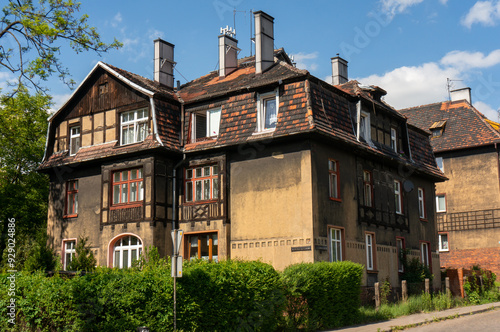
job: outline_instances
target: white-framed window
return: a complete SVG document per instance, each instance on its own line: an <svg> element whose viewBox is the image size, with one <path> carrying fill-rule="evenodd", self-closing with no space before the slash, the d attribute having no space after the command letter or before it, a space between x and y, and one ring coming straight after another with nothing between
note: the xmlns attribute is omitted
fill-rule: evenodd
<svg viewBox="0 0 500 332"><path fill-rule="evenodd" d="M121 145L131 144L144 141L148 133L148 109L146 108L136 110L124 112L120 114L120 138Z"/></svg>
<svg viewBox="0 0 500 332"><path fill-rule="evenodd" d="M70 155L75 155L78 151L81 146L80 126L73 126L71 127L70 128Z"/></svg>
<svg viewBox="0 0 500 332"><path fill-rule="evenodd" d="M333 228L330 228L330 260L331 262L342 261L343 259L343 254L342 250L343 244L342 234L342 230L343 229L331 227Z"/></svg>
<svg viewBox="0 0 500 332"><path fill-rule="evenodd" d="M371 142L371 131L370 118L370 114L366 112L361 111L358 126L358 132L359 134L357 139L362 138L367 142Z"/></svg>
<svg viewBox="0 0 500 332"><path fill-rule="evenodd" d="M419 212L419 216L421 219L425 219L426 218L425 209L425 193L423 188L419 187L417 191L418 195L418 202Z"/></svg>
<svg viewBox="0 0 500 332"><path fill-rule="evenodd" d="M443 159L442 157L437 157L435 158L436 162L436 163L439 169L443 172L444 172L444 168Z"/></svg>
<svg viewBox="0 0 500 332"><path fill-rule="evenodd" d="M194 142L202 140L208 137L214 137L218 136L219 132L220 123L221 115L221 109L217 108L201 112L192 113L192 126L191 141Z"/></svg>
<svg viewBox="0 0 500 332"><path fill-rule="evenodd" d="M76 252L76 240L63 240L63 251L64 249L63 258L63 270L67 270L68 265L70 264L74 257Z"/></svg>
<svg viewBox="0 0 500 332"><path fill-rule="evenodd" d="M329 182L329 195L330 199L339 200L340 200L340 185L339 166L339 162L335 160L331 159L328 160Z"/></svg>
<svg viewBox="0 0 500 332"><path fill-rule="evenodd" d="M372 271L375 269L375 249L374 251L375 243L374 234L372 233L366 233L365 236L366 256L366 266L367 270Z"/></svg>
<svg viewBox="0 0 500 332"><path fill-rule="evenodd" d="M397 237L396 239L396 243L398 258L398 272L403 273L404 271L404 267L402 259L404 257L405 253L405 239L401 237Z"/></svg>
<svg viewBox="0 0 500 332"><path fill-rule="evenodd" d="M436 197L436 212L446 212L446 195L444 194L437 194Z"/></svg>
<svg viewBox="0 0 500 332"><path fill-rule="evenodd" d="M439 251L449 251L449 246L448 233L439 233L438 236L439 247Z"/></svg>
<svg viewBox="0 0 500 332"><path fill-rule="evenodd" d="M117 240L114 245L113 252L113 267L122 268L126 268L131 267L133 262L138 259L142 252L142 244L141 240L137 237L132 235L128 235Z"/></svg>
<svg viewBox="0 0 500 332"><path fill-rule="evenodd" d="M213 165L209 165L187 168L185 171L185 200L187 203L192 202L197 202L215 200L219 198L219 167L217 163Z"/></svg>
<svg viewBox="0 0 500 332"><path fill-rule="evenodd" d="M394 180L394 186L395 206L395 212L399 214L402 214L403 208L402 210L403 203L402 205L402 201L401 182L397 180Z"/></svg>
<svg viewBox="0 0 500 332"><path fill-rule="evenodd" d="M373 207L373 180L372 173L369 171L364 170L366 171L363 171L364 194L364 205L368 207Z"/></svg>
<svg viewBox="0 0 500 332"><path fill-rule="evenodd" d="M397 132L396 128L391 128L391 136L390 134L391 140L391 148L393 151L397 153Z"/></svg>
<svg viewBox="0 0 500 332"><path fill-rule="evenodd" d="M430 256L429 243L427 242L422 242L420 243L421 259L421 263L426 266L429 267L430 267Z"/></svg>
<svg viewBox="0 0 500 332"><path fill-rule="evenodd" d="M258 95L257 112L257 132L270 131L275 130L277 122L279 101L278 89L270 93L262 94Z"/></svg>

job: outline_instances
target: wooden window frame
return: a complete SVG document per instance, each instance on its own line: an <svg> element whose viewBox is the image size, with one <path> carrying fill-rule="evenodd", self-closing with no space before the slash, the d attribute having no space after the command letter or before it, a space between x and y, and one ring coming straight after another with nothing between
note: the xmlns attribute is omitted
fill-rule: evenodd
<svg viewBox="0 0 500 332"><path fill-rule="evenodd" d="M417 190L418 202L419 212L419 216L420 220L425 221L427 221L426 206L425 192L424 188L420 187L418 187Z"/></svg>
<svg viewBox="0 0 500 332"><path fill-rule="evenodd" d="M422 264L428 267L431 272L432 272L432 259L430 246L430 242L428 241L419 240L420 246L420 260ZM425 256L424 257L424 252L423 248L425 247L427 248L427 252ZM427 263L424 258L426 255L427 257Z"/></svg>
<svg viewBox="0 0 500 332"><path fill-rule="evenodd" d="M446 194L444 193L438 193L440 194L436 194L436 213L443 213L447 212L447 203ZM443 197L444 199L444 203L445 207L444 210L439 210L439 197Z"/></svg>
<svg viewBox="0 0 500 332"><path fill-rule="evenodd" d="M77 240L76 238L70 238L66 239L62 239L62 243L61 257L63 269L65 272L67 269L68 263L66 257L66 253L67 255L68 251L66 247L66 244L70 243L74 243L73 248L70 249L70 255L71 259L70 262L72 261L75 254L76 254L76 250Z"/></svg>
<svg viewBox="0 0 500 332"><path fill-rule="evenodd" d="M69 155L72 156L76 155L79 150L81 147L81 128L80 124L75 124L77 125L71 125L69 128ZM78 133L74 135L73 131L74 129L78 129ZM75 150L75 151L72 150L76 149Z"/></svg>
<svg viewBox="0 0 500 332"><path fill-rule="evenodd" d="M329 244L328 248L329 254L329 258L330 262L343 261L345 260L345 231L344 227L343 227L328 225L328 234ZM333 242L340 243L339 250L340 248L340 259L333 259ZM338 232L337 234L340 235L340 239L333 239L332 234L333 231Z"/></svg>
<svg viewBox="0 0 500 332"><path fill-rule="evenodd" d="M365 170L363 172L363 200L364 206L369 207L373 207L374 205L374 200L373 179L373 174L371 171ZM367 182L366 177L368 175L369 178ZM367 201L367 198L369 198L369 201Z"/></svg>
<svg viewBox="0 0 500 332"><path fill-rule="evenodd" d="M190 260L192 256L191 251L192 248L190 239L194 236L198 236L197 243L197 259L202 259L201 252L201 241L204 240L200 237L204 236L215 235L217 243L217 255L214 255L214 243L213 245L214 238L212 237L209 238L208 251L209 251L208 260L213 261L215 256L215 261L218 262L219 260L219 232L216 230L212 230L210 231L192 232L184 233L184 256L186 260Z"/></svg>
<svg viewBox="0 0 500 332"><path fill-rule="evenodd" d="M403 257L406 257L406 253L405 252L406 246L405 239L404 237L396 236L396 247L397 253L398 269L398 273L404 273L404 266L402 261L401 260L401 255L402 253ZM401 250L398 246L398 242L400 242L402 243ZM398 251L402 250L403 252L401 253Z"/></svg>
<svg viewBox="0 0 500 332"><path fill-rule="evenodd" d="M119 114L119 119L120 125L119 129L120 145L123 146L132 144L139 143L145 140L149 133L149 110L147 107L126 111L124 111ZM124 127L128 127L133 125L133 140L130 142L124 142L124 137L123 133L124 131ZM145 125L146 132L143 137L139 137L140 126ZM123 117L127 114L131 114L132 112L134 115L134 119L125 121L124 122ZM145 112L145 116L139 117L139 112Z"/></svg>
<svg viewBox="0 0 500 332"><path fill-rule="evenodd" d="M332 159L328 159L329 185L329 199L335 201L341 201L340 184L340 164L338 160ZM334 192L333 184L335 184L336 190L336 192ZM335 168L330 166L335 165Z"/></svg>
<svg viewBox="0 0 500 332"><path fill-rule="evenodd" d="M69 218L78 217L78 200L79 182L77 178L73 180L68 180L66 183L65 206L65 213L64 217Z"/></svg>
<svg viewBox="0 0 500 332"><path fill-rule="evenodd" d="M394 180L394 187L395 207L395 213L398 214L403 215L403 210L404 212L403 206L403 202L402 185L401 181L397 180Z"/></svg>
<svg viewBox="0 0 500 332"><path fill-rule="evenodd" d="M376 248L376 236L374 232L365 232L365 243L366 265L366 269L368 273L378 273L377 269ZM369 255L371 252L371 267L369 263L370 262ZM371 238L371 244L368 243L368 238Z"/></svg>
<svg viewBox="0 0 500 332"><path fill-rule="evenodd" d="M184 175L184 204L200 204L204 203L215 202L220 199L220 167L219 163L214 163L210 164L200 165L185 168ZM208 181L210 187L209 190L209 198L205 200L205 189L206 181ZM197 183L201 183L201 199L197 199ZM208 167L209 171L209 174L204 173ZM197 175L197 170L200 170L200 175Z"/></svg>
<svg viewBox="0 0 500 332"><path fill-rule="evenodd" d="M143 205L146 189L145 191L144 171L143 167L134 167L136 168L125 169L113 171L111 175L111 199L110 197L111 205L111 209L127 208L139 206ZM130 201L132 184L136 182L136 192L137 198L143 197L141 199L137 199L134 201ZM125 202L122 201L123 197L123 185L127 183L127 201ZM119 201L115 203L115 186L119 185L119 193L118 195ZM136 178L132 180L131 176L132 172L137 172ZM115 174L120 173L120 178L117 182L115 179ZM127 180L123 180L123 174L127 171Z"/></svg>
<svg viewBox="0 0 500 332"><path fill-rule="evenodd" d="M450 244L449 233L447 232L439 232L438 235L438 248L439 252L449 252L450 250ZM447 244L447 248L443 248L442 243L442 236L445 235L446 237Z"/></svg>

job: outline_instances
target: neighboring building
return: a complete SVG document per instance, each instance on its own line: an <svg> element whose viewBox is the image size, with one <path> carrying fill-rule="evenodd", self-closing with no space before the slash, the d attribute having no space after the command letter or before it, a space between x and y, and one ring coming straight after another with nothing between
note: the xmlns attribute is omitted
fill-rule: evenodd
<svg viewBox="0 0 500 332"><path fill-rule="evenodd" d="M498 124L486 118L471 105L470 88L451 91L451 102L443 102L401 110L400 112L408 118L408 122L417 126L431 134L431 141L437 163L449 180L445 182L436 184L436 202L440 258L442 267L458 268L460 267L469 268L475 264L500 274L500 174L499 153L500 135L498 131Z"/></svg>
<svg viewBox="0 0 500 332"><path fill-rule="evenodd" d="M389 279L395 285L399 280L398 249L407 248L410 256L418 257L436 273L439 269L435 220L434 183L446 179L436 166L427 133L406 123L406 118L380 100L386 92L378 87L362 86L356 81L347 82L347 62L337 57L332 59L334 86L294 67L284 50L273 50L273 18L262 12L255 12L256 56L237 60L237 40L227 33L219 36L219 70L173 89L173 45L160 40L155 40L155 82L103 63L98 63L64 106L51 118L46 152L41 170L50 174L51 184L48 220L48 234L52 245L65 261L70 260L76 239L82 235L88 236L100 265L127 267L149 245L156 245L162 255L172 255L170 232L174 224L184 231L182 254L185 258L224 259L230 258L261 259L280 269L297 262L351 260L366 265L364 284L372 285L375 281ZM434 286L439 288L440 278L434 278Z"/></svg>

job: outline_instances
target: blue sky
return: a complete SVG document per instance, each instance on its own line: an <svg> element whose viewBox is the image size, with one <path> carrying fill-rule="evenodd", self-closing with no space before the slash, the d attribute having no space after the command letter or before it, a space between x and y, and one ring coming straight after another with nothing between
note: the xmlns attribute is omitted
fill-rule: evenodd
<svg viewBox="0 0 500 332"><path fill-rule="evenodd" d="M89 0L82 3L81 12L89 14L89 23L97 28L106 42L115 37L124 43L124 48L110 52L101 57L93 53L75 54L64 48L61 58L79 84L99 60L149 78L153 76L153 40L159 37L175 45L176 79L184 83L218 68L218 38L220 27L233 26L235 20L240 57L250 55L250 10L262 10L275 18L275 48L283 47L287 53L294 56L297 66L324 80L330 81L331 69L330 58L338 53L349 61L349 78L358 80L364 84L378 85L388 92L384 100L397 109L447 100L446 78L453 79L453 88L471 87L473 104L492 120L498 120L497 110L500 106L500 0L482 1L435 0L328 1L253 1L243 0L141 1ZM71 90L55 78L47 83L58 107L70 96ZM233 9L237 10L234 18Z"/></svg>

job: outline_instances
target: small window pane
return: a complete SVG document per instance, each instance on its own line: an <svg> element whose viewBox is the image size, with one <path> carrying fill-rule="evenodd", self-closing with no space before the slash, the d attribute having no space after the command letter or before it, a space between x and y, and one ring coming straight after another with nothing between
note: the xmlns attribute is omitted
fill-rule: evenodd
<svg viewBox="0 0 500 332"><path fill-rule="evenodd" d="M205 167L204 166L203 171L204 176L210 176L210 167Z"/></svg>
<svg viewBox="0 0 500 332"><path fill-rule="evenodd" d="M210 198L210 180L208 179L203 181L203 189L204 187L203 194L203 199L205 200L209 200Z"/></svg>
<svg viewBox="0 0 500 332"><path fill-rule="evenodd" d="M114 182L119 182L120 180L120 172L116 172L115 174L114 172Z"/></svg>
<svg viewBox="0 0 500 332"><path fill-rule="evenodd" d="M213 167L212 165L212 173L213 175L217 175L218 173L218 165L214 165Z"/></svg>
<svg viewBox="0 0 500 332"><path fill-rule="evenodd" d="M197 168L195 171L195 176L197 177L201 177L202 175L202 170L201 168Z"/></svg>
<svg viewBox="0 0 500 332"><path fill-rule="evenodd" d="M218 178L215 178L211 181L213 181L212 185L213 189L213 199L217 199L219 196L219 195Z"/></svg>
<svg viewBox="0 0 500 332"><path fill-rule="evenodd" d="M192 182L187 182L186 185L186 200L187 202L191 202L193 199L193 186Z"/></svg>
<svg viewBox="0 0 500 332"><path fill-rule="evenodd" d="M115 251L114 254L114 262L113 266L115 267L119 267L120 257L120 251Z"/></svg>
<svg viewBox="0 0 500 332"><path fill-rule="evenodd" d="M113 203L116 204L120 203L120 186L118 185L114 185L113 188Z"/></svg>
<svg viewBox="0 0 500 332"><path fill-rule="evenodd" d="M186 177L187 179L191 179L193 175L193 171L192 169L188 169L186 172Z"/></svg>
<svg viewBox="0 0 500 332"><path fill-rule="evenodd" d="M121 203L127 203L128 201L128 184L124 183L126 184L122 184L122 190Z"/></svg>
<svg viewBox="0 0 500 332"><path fill-rule="evenodd" d="M130 179L132 180L137 179L137 170L131 170L130 173Z"/></svg>
<svg viewBox="0 0 500 332"><path fill-rule="evenodd" d="M137 201L137 182L134 182L130 184L130 202L131 202Z"/></svg>
<svg viewBox="0 0 500 332"><path fill-rule="evenodd" d="M122 174L122 181L127 181L128 179L129 171L123 171Z"/></svg>
<svg viewBox="0 0 500 332"><path fill-rule="evenodd" d="M276 127L277 118L276 105L276 101L275 97L270 99L266 99L264 102L264 106L265 110L264 112L265 118L265 122L264 129L271 129Z"/></svg>
<svg viewBox="0 0 500 332"><path fill-rule="evenodd" d="M198 201L202 200L202 181L196 181L195 186L195 200Z"/></svg>

